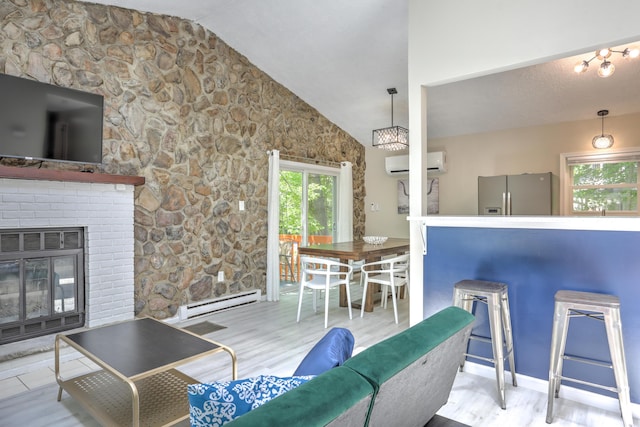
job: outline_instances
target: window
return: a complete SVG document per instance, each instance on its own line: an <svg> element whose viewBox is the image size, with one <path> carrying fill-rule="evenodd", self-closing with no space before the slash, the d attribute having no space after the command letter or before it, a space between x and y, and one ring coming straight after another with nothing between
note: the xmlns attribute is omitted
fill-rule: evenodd
<svg viewBox="0 0 640 427"><path fill-rule="evenodd" d="M298 243L305 245L311 243L330 243L336 239L337 191L339 169L282 161L280 171L280 235L296 235Z"/></svg>
<svg viewBox="0 0 640 427"><path fill-rule="evenodd" d="M606 215L621 216L638 216L640 211L638 203L638 192L640 184L638 178L638 164L640 160L640 152L620 152L614 153L591 155L569 155L565 157L564 212L569 215L584 216Z"/></svg>

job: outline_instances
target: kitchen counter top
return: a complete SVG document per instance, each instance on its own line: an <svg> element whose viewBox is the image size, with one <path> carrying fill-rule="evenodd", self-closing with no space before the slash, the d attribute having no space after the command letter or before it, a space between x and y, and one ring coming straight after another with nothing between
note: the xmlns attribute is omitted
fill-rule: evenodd
<svg viewBox="0 0 640 427"><path fill-rule="evenodd" d="M640 217L579 217L557 216L449 216L431 215L433 216L407 217L411 221L423 222L429 227L462 227L497 228L543 229L576 230L629 231L640 231Z"/></svg>

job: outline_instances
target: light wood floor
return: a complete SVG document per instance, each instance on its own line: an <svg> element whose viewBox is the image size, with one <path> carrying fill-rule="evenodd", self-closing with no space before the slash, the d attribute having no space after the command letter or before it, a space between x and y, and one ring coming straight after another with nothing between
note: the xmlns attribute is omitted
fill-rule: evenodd
<svg viewBox="0 0 640 427"><path fill-rule="evenodd" d="M296 323L297 294L284 294L279 303L264 302L230 310L187 322L181 326L205 320L227 327L205 336L230 346L238 355L238 378L261 374L290 375L313 344L325 334L322 310L314 314L311 307L311 295L305 295L301 323ZM507 389L507 410L501 410L496 403L495 379L463 372L458 375L448 402L438 414L475 427L490 426L545 426L546 394L521 387ZM99 425L72 398L63 393L62 403L56 401L57 385L49 384L0 401L0 425L8 427L19 426L55 426L66 427ZM386 311L377 307L373 313L366 313L363 319L355 309L353 320L349 320L347 309L337 307L336 295L332 295L328 327L347 327L355 336L355 353L408 327L408 300L402 300L399 305L400 325L395 325L391 303ZM553 426L558 427L578 426L593 427L622 425L619 413L596 409L561 398L557 401ZM229 358L225 353L183 366L181 370L202 382L231 379ZM358 294L359 286L352 286L353 293Z"/></svg>

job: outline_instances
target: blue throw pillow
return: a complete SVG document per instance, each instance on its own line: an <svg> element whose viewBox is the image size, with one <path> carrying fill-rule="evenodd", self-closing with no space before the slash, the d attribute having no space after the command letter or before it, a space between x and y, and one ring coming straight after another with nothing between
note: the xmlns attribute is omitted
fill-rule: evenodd
<svg viewBox="0 0 640 427"><path fill-rule="evenodd" d="M332 328L308 353L297 368L293 375L295 376L304 375L318 375L332 368L342 365L345 361L351 357L354 345L354 339L353 335L348 329L342 328Z"/></svg>
<svg viewBox="0 0 640 427"><path fill-rule="evenodd" d="M278 396L310 380L314 376L279 377L271 376L260 376L252 378L232 381L188 385L188 396L190 408L190 422L193 427L205 426L210 427L218 427L232 420Z"/></svg>

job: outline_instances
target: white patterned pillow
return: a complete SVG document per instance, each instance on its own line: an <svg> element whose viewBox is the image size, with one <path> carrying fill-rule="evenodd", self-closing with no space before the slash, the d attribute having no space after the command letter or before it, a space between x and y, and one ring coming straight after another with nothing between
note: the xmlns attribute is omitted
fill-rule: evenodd
<svg viewBox="0 0 640 427"><path fill-rule="evenodd" d="M301 376L285 377L265 376L261 375L257 377L232 381L224 381L212 383L194 384L188 386L188 394L190 409L190 420L192 427L198 427L202 426L213 427L221 426L226 423L280 395L312 379L315 376Z"/></svg>

